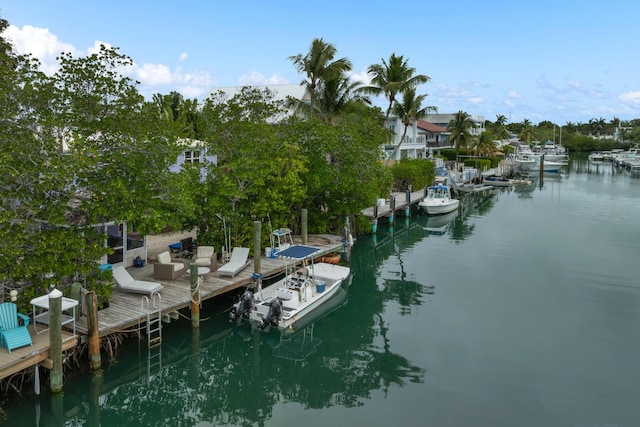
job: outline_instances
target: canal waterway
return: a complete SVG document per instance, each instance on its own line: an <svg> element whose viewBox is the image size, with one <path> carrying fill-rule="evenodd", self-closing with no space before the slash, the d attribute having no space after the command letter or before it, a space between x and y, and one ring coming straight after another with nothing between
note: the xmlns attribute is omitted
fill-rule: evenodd
<svg viewBox="0 0 640 427"><path fill-rule="evenodd" d="M409 218L398 216L393 226L381 223L375 236L359 237L351 253L352 278L325 313L291 336L257 332L227 323L229 300L223 298L203 306L201 331L193 333L187 318L165 325L161 350L149 352L144 341L130 340L112 364L105 361L103 376L68 375L62 394L52 397L45 388L40 396L30 395L6 405L1 425L22 426L327 426L391 426L401 424L439 426L621 426L638 427L640 417L640 175L576 157L563 174L546 174L527 188L499 190L464 196L459 213L435 222L415 209Z"/></svg>

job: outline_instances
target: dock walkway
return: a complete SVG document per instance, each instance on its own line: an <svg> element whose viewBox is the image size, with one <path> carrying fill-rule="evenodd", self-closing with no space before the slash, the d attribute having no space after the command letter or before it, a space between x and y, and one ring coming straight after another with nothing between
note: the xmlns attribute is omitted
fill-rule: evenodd
<svg viewBox="0 0 640 427"><path fill-rule="evenodd" d="M371 220L376 220L383 217L389 217L397 211L401 211L414 204L424 199L425 195L425 189L420 190L409 193L409 197L407 199L407 193L397 192L391 193L389 200L386 200L384 205L369 207L361 211L361 214Z"/></svg>
<svg viewBox="0 0 640 427"><path fill-rule="evenodd" d="M143 308L143 295L121 291L115 289L109 302L109 307L98 311L99 334L101 337L114 333L131 330L147 322L147 312ZM49 333L45 331L36 335L30 325L33 346L14 349L10 355L4 348L0 348L0 380L44 361L49 358ZM129 273L136 279L160 282L164 285L161 294L161 315L174 313L191 305L190 274L186 273L174 281L159 280L153 279L153 263L139 268L128 268ZM200 300L204 301L246 286L253 281L254 264L251 264L233 278L227 277L217 277L215 270L204 276L199 288ZM308 236L307 245L319 248L318 256L334 252L342 251L344 243L341 236L325 235ZM87 317L83 315L76 322L76 335L63 329L63 352L85 341L88 333ZM267 258L262 254L260 258L260 270L263 277L269 277L284 271L285 265L281 259ZM300 236L294 236L294 243L301 243ZM190 260L183 260L187 265Z"/></svg>

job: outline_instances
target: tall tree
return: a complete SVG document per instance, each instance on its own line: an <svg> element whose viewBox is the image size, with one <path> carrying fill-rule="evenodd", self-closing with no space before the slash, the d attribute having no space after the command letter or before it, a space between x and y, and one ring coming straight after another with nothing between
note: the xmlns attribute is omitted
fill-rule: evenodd
<svg viewBox="0 0 640 427"><path fill-rule="evenodd" d="M301 85L305 86L310 96L310 109L312 115L314 111L316 91L318 85L321 80L334 78L352 69L352 63L346 58L342 58L334 60L337 51L334 45L326 42L321 38L314 38L310 46L309 51L305 54L298 54L287 58L292 61L298 72L305 75L306 79L301 82Z"/></svg>
<svg viewBox="0 0 640 427"><path fill-rule="evenodd" d="M216 244L223 241L223 225L232 228L234 245L245 246L251 243L253 222L270 218L276 228L288 226L296 213L291 210L291 206L296 206L305 196L300 174L304 171L304 160L295 140L278 137L279 127L270 121L284 110L283 102L273 100L272 91L246 87L229 100L216 93L205 101L201 113L203 117L202 138L208 141L208 148L218 156L218 166L208 165L209 170L203 183L200 187L200 203L192 220L198 231L198 240L210 244Z"/></svg>
<svg viewBox="0 0 640 427"><path fill-rule="evenodd" d="M474 149L476 156L486 155L486 156L490 155L494 153L498 150L496 145L493 139L493 135L489 132L484 130L478 137L475 141L474 145Z"/></svg>
<svg viewBox="0 0 640 427"><path fill-rule="evenodd" d="M527 142L527 144L530 144L533 138L533 128L531 123L529 119L525 118L522 123L522 127L521 132L519 136L521 140L523 140Z"/></svg>
<svg viewBox="0 0 640 427"><path fill-rule="evenodd" d="M456 154L456 162L458 162L459 152L460 150L469 146L473 140L473 136L471 130L475 128L476 124L470 115L461 110L455 114L453 119L447 124L447 131L450 132L449 139L454 145Z"/></svg>
<svg viewBox="0 0 640 427"><path fill-rule="evenodd" d="M384 95L389 102L386 112L385 123L388 119L397 96L399 94L410 88L415 88L419 85L429 82L431 77L421 74L415 74L416 69L408 65L408 59L405 60L403 56L393 53L387 62L384 58L381 64L374 64L368 67L368 73L372 76L371 81L371 85L362 89L365 93L369 93L377 96Z"/></svg>
<svg viewBox="0 0 640 427"><path fill-rule="evenodd" d="M427 106L423 107L422 103L427 96L427 94L416 95L415 89L411 87L404 90L401 102L397 101L394 105L393 111L400 119L404 126L403 134L399 142L394 148L387 158L385 164L388 165L390 161L395 155L404 141L408 128L412 122L417 121L423 118L430 112L437 112L437 107L433 106Z"/></svg>

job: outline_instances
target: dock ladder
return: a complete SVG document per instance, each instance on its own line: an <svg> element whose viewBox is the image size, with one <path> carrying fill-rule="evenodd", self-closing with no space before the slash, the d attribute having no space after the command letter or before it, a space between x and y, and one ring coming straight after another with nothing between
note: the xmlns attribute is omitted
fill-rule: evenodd
<svg viewBox="0 0 640 427"><path fill-rule="evenodd" d="M162 310L161 297L159 293L153 293L151 296L151 300L145 295L142 299L142 312L146 314L146 326L148 347L150 348L161 345L162 339Z"/></svg>

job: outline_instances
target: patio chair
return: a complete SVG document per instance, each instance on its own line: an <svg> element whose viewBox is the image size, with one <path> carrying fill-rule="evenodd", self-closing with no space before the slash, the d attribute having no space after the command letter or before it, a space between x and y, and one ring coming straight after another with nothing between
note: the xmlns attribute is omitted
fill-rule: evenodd
<svg viewBox="0 0 640 427"><path fill-rule="evenodd" d="M0 344L7 349L10 355L12 351L10 350L28 345L33 346L31 337L27 328L30 320L29 316L17 312L17 307L15 303L10 302L0 303ZM23 325L20 325L19 320L23 320Z"/></svg>
<svg viewBox="0 0 640 427"><path fill-rule="evenodd" d="M153 278L160 280L174 280L186 272L187 269L184 263L177 262L173 262L171 256L170 251L165 251L158 254L157 261L153 266Z"/></svg>
<svg viewBox="0 0 640 427"><path fill-rule="evenodd" d="M251 263L248 259L250 249L243 247L234 247L232 251L230 259L227 263L220 267L217 271L218 277L222 275L234 277L236 274L245 268Z"/></svg>
<svg viewBox="0 0 640 427"><path fill-rule="evenodd" d="M113 268L113 277L116 283L121 290L129 292L147 294L152 295L150 294L162 292L162 283L147 281L135 280L123 266L118 266Z"/></svg>
<svg viewBox="0 0 640 427"><path fill-rule="evenodd" d="M215 266L216 262L215 260L216 254L213 246L198 246L196 249L195 262L198 266L202 266L211 267Z"/></svg>

